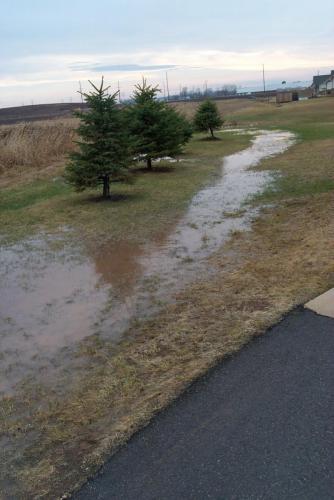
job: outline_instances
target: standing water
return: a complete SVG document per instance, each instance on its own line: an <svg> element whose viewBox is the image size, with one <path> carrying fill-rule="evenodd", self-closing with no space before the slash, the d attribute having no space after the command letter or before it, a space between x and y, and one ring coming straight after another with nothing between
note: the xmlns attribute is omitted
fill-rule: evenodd
<svg viewBox="0 0 334 500"><path fill-rule="evenodd" d="M249 197L260 192L272 178L270 172L249 170L262 160L283 152L293 144L294 137L292 133L276 131L256 131L251 146L243 151L224 158L220 174L214 184L204 188L194 196L186 213L169 236L160 241L145 247L126 243L108 245L91 257L85 256L79 246L64 246L54 245L55 239L49 244L43 235L2 249L0 259L0 391L6 392L26 376L50 365L60 348L75 346L76 342L93 334L98 334L108 338L118 339L134 319L145 317L157 311L161 305L161 301L171 301L175 293L183 286L197 278L201 270L207 269L206 258L220 247L228 238L232 230L243 230L248 228L256 213L256 209L241 210Z"/></svg>

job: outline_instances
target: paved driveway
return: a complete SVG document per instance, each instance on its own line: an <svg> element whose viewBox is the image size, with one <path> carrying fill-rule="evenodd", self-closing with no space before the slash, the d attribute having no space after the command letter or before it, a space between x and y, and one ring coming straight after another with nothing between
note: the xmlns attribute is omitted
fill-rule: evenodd
<svg viewBox="0 0 334 500"><path fill-rule="evenodd" d="M78 499L160 500L167 499L333 499L334 493L334 320L300 308L292 313L265 335L255 340L233 357L225 361L196 383L172 405L153 420L147 428L141 431L105 465L100 474L86 485L74 498Z"/></svg>

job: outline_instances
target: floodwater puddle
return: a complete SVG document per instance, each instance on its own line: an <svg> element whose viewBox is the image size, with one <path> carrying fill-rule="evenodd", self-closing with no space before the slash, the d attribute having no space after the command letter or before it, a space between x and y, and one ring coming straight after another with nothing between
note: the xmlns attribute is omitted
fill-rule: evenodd
<svg viewBox="0 0 334 500"><path fill-rule="evenodd" d="M192 200L186 213L169 234L162 235L151 245L141 245L127 241L106 244L93 253L87 254L79 242L69 243L68 238L39 236L14 245L2 248L0 259L0 393L9 391L28 374L45 376L45 367L52 364L52 360L62 348L74 345L79 341L94 334L117 340L134 319L140 319L159 310L163 302L170 301L180 288L198 277L201 271L206 269L205 259L224 243L233 230L246 230L257 212L252 208L242 209L248 197L261 191L271 178L271 173L264 171L255 171L250 169L264 159L283 152L293 144L294 137L292 133L276 131L247 131L254 134L251 146L243 151L224 158L220 173L212 184L199 191Z"/></svg>

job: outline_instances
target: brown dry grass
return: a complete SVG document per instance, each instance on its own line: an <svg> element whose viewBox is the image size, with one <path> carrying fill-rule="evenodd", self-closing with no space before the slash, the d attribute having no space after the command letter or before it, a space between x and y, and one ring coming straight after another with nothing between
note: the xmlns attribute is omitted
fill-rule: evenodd
<svg viewBox="0 0 334 500"><path fill-rule="evenodd" d="M60 118L56 119L22 123L14 125L0 125L0 174L10 174L17 172L18 168L20 172L25 168L38 168L47 167L56 160L61 160L69 152L74 149L73 140L75 137L75 129L78 124L78 120L74 118ZM217 104L222 113L228 114L248 108L254 105L254 101L242 99L217 101ZM183 102L170 104L191 119L199 103Z"/></svg>
<svg viewBox="0 0 334 500"><path fill-rule="evenodd" d="M0 179L1 185L6 185L10 183L14 177L17 182L33 177L33 174L44 168L52 165L56 162L63 159L66 154L74 148L73 140L75 137L75 128L77 124L77 120L70 118L66 119L60 119L25 123L9 126L0 126Z"/></svg>
<svg viewBox="0 0 334 500"><path fill-rule="evenodd" d="M254 107L254 99L232 99L230 100L217 100L216 103L220 112L224 117L232 115L237 112L242 111L246 111ZM176 103L171 103L171 107L172 106L191 120L193 118L197 108L200 104L200 102L178 102ZM259 110L259 107L267 105L257 102L256 103L256 109Z"/></svg>
<svg viewBox="0 0 334 500"><path fill-rule="evenodd" d="M37 432L33 445L27 446L23 453L30 459L16 469L21 491L29 498L39 492L41 497L52 498L81 484L85 477L95 471L111 453L137 429L147 423L153 414L170 402L190 383L221 359L235 352L253 337L262 333L292 308L334 285L334 263L332 257L332 247L334 236L334 191L329 191L316 196L309 194L293 198L289 196L282 198L279 206L265 209L260 219L254 223L251 233L237 233L225 247L211 258L211 263L215 268L214 279L197 283L180 294L176 304L170 306L158 317L137 327L119 347L116 353L113 344L95 344L93 338L82 342L81 356L89 360L89 366L81 379L71 385L66 398L59 398L48 394L48 408L36 408L25 421L10 423L7 433L19 433L19 438L24 439L24 432ZM307 161L310 154L308 145L298 144L283 156L270 161L271 168L297 172L302 167L316 175L313 163ZM322 177L331 164L333 141L320 141L312 146L314 157L321 155L323 164L318 174ZM25 403L31 405L32 394L26 389L21 401L11 400L8 416L15 414L15 405Z"/></svg>
<svg viewBox="0 0 334 500"><path fill-rule="evenodd" d="M78 120L74 118L58 118L48 120L22 123L14 125L0 125L0 187L6 187L15 184L24 183L61 174L61 167L67 154L75 148L73 141L76 135L75 130L78 124ZM236 99L229 101L217 101L218 106L223 114L228 114L248 108L254 104L252 100ZM191 120L199 103L186 103L170 104Z"/></svg>
<svg viewBox="0 0 334 500"><path fill-rule="evenodd" d="M33 495L38 491L49 499L81 483L84 477L94 471L110 453L139 427L147 423L154 413L176 397L193 380L225 356L234 353L254 335L258 335L290 309L334 284L334 264L331 257L331 247L334 236L333 220L334 214L334 198L332 193L323 195L311 203L305 200L285 203L278 211L269 211L254 225L252 233L238 235L219 253L212 258L212 264L217 268L214 281L198 283L179 296L177 304L169 307L161 316L137 329L135 337L131 342L124 341L116 356L112 345L96 346L89 344L83 345L83 352L96 360L87 371L84 378L75 385L64 400L50 398L49 409L36 411L29 420L40 433L35 445L26 451L32 462L17 470L25 495Z"/></svg>
<svg viewBox="0 0 334 500"><path fill-rule="evenodd" d="M220 360L236 351L253 337L262 333L291 309L334 285L334 262L332 257L334 234L334 190L330 182L333 177L334 139L320 138L297 144L283 155L267 161L260 166L280 171L288 183L279 184L280 189L274 194L267 193L268 198L277 205L263 209L261 217L253 224L252 231L247 233L236 233L229 243L210 259L216 271L212 280L203 279L179 294L177 302L169 306L155 319L137 326L121 344L116 353L113 344L100 344L89 338L82 342L80 356L88 362L86 372L78 380L64 379L63 386L68 388L66 397L62 398L41 388L27 387L20 396L7 399L2 407L3 434L17 440L23 458L15 464L18 498L54 498L78 486L103 463L106 458L137 429L148 422L153 415L176 397L191 382ZM28 416L18 417L24 406L30 409ZM41 405L47 396L48 404Z"/></svg>

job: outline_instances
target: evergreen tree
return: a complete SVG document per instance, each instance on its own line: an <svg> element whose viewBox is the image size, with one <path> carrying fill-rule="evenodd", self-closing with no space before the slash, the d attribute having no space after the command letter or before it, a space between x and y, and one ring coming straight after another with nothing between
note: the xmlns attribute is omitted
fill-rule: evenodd
<svg viewBox="0 0 334 500"><path fill-rule="evenodd" d="M182 151L182 146L191 138L192 132L192 128L189 122L175 110L164 102L157 99L157 95L160 91L159 88L148 85L144 78L142 84L135 85L135 91L133 96L134 104L129 107L128 114L128 120L131 137L133 141L133 149L136 156L142 155L146 161L148 169L152 169L152 161L157 158L167 156L174 156L178 154Z"/></svg>
<svg viewBox="0 0 334 500"><path fill-rule="evenodd" d="M123 111L117 106L116 99L117 93L108 96L108 87L104 88L104 81L103 77L99 88L90 82L93 88L91 92L82 94L89 108L87 112L78 112L74 114L80 118L81 122L77 130L80 140L76 142L80 149L70 155L70 162L66 169L65 174L68 182L75 186L79 191L102 184L103 188L103 197L107 199L110 195L110 180L121 180L125 178L130 160L130 152Z"/></svg>
<svg viewBox="0 0 334 500"><path fill-rule="evenodd" d="M194 120L194 125L196 130L206 132L210 131L211 134L211 138L215 138L214 134L214 130L218 129L222 126L224 122L220 114L216 103L208 99L201 103L196 112Z"/></svg>

